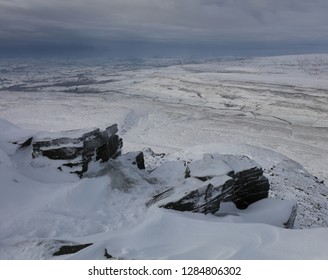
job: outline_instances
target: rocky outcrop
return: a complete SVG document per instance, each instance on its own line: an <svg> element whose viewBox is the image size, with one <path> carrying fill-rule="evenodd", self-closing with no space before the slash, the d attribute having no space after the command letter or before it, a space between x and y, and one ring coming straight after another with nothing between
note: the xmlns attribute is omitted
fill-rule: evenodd
<svg viewBox="0 0 328 280"><path fill-rule="evenodd" d="M219 210L221 202L232 202L240 209L245 209L250 204L264 198L267 198L270 186L267 178L263 176L263 170L258 164L246 156L222 155L206 155L203 160L194 161L186 165L186 171L184 172L185 180L178 185L169 188L153 197L153 199L146 204L149 206L158 202L160 207L181 211L201 212L202 213L214 213Z"/></svg>
<svg viewBox="0 0 328 280"><path fill-rule="evenodd" d="M89 165L92 161L105 162L115 158L120 154L123 143L121 138L116 134L118 130L117 125L113 125L102 131L99 128L90 130L76 130L58 133L41 133L35 136L30 142L32 145L32 158L37 159L43 157L54 160L59 164L58 169L62 171L67 171L71 173L75 173L81 177L88 171Z"/></svg>
<svg viewBox="0 0 328 280"><path fill-rule="evenodd" d="M200 160L183 161L183 160L168 161L164 160L165 154L157 154L150 150L142 152L131 152L121 156L122 140L117 134L117 124L103 129L76 130L57 133L39 133L30 138L15 142L22 150L32 146L32 163L42 167L45 161L51 168L55 167L62 171L76 174L83 178L86 173L90 176L99 176L105 174L110 176L112 186L122 191L128 192L136 186L141 185L147 185L153 188L156 194L146 204L147 208L154 204L160 207L180 211L187 211L208 214L220 214L220 205L224 202L233 202L238 209L244 209L255 202L268 197L270 185L268 180L263 174L262 168L254 161L247 156L237 155L207 154ZM296 204L287 219L282 224L287 228L293 227L297 211ZM107 162L111 159L117 159L103 165L97 163Z"/></svg>

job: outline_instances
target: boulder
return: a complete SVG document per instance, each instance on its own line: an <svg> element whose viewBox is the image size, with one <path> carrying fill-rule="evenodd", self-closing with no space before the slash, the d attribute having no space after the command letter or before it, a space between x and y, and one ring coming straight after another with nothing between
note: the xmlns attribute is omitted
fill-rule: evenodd
<svg viewBox="0 0 328 280"><path fill-rule="evenodd" d="M202 213L216 213L220 208L220 202L232 202L240 209L245 209L249 204L268 197L270 185L268 179L263 174L262 168L255 162L246 156L232 155L205 155L203 159L186 164L184 181L179 183L175 186L171 186L155 196L147 204L148 206L158 202L159 207L181 211L201 212ZM164 168L168 169L167 164ZM159 169L156 173L160 173Z"/></svg>
<svg viewBox="0 0 328 280"><path fill-rule="evenodd" d="M57 133L40 133L32 138L32 158L35 159L42 157L57 161L59 170L63 171L68 169L70 173L75 173L81 177L88 171L90 162L94 161L101 162L106 162L117 157L121 153L121 149L123 145L122 139L116 134L118 130L116 123L102 131L99 128L87 130L75 130Z"/></svg>

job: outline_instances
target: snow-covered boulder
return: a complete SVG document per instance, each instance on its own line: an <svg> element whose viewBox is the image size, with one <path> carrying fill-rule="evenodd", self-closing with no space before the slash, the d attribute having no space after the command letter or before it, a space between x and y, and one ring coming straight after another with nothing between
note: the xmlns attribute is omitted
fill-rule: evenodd
<svg viewBox="0 0 328 280"><path fill-rule="evenodd" d="M121 138L116 134L118 130L116 123L102 131L99 128L86 130L88 129L75 130L57 133L40 133L33 137L33 138L30 142L32 145L32 159L36 161L43 157L51 160L55 160L59 170L78 174L81 178L84 173L88 171L90 162L94 161L101 162L106 162L110 159L113 159L120 155L123 143ZM24 148L26 145L22 145Z"/></svg>
<svg viewBox="0 0 328 280"><path fill-rule="evenodd" d="M219 210L221 202L232 202L240 209L245 209L248 205L264 198L267 198L270 186L268 179L263 174L263 170L256 162L245 156L215 154L217 155L205 155L202 160L193 161L187 164L183 173L179 175L175 175L177 184L156 195L148 204L149 205L159 202L160 207L182 211L188 211L205 213L215 213ZM171 164L173 169L177 170L177 162L171 162L157 168L153 173L160 174L170 169ZM170 184L174 183L171 177ZM183 180L180 179L184 176Z"/></svg>

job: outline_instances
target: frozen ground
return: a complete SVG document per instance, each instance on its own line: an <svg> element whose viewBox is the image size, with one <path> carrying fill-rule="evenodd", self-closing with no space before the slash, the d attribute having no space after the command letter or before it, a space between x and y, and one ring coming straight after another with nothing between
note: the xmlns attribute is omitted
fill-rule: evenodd
<svg viewBox="0 0 328 280"><path fill-rule="evenodd" d="M272 185L271 197L297 200L299 205L298 227L319 229L286 230L276 227L273 221L260 214L245 217L222 220L174 213L159 209L148 211L144 205L145 197L152 195L146 185L127 194L112 188L111 178L107 176L79 181L59 175L51 183L46 173L41 176L27 172L21 160L13 155L14 147L7 144L8 140L29 135L31 131L16 129L4 121L1 122L0 156L1 172L1 203L0 258L50 258L49 252L59 245L52 240L66 240L78 242L97 242L73 257L80 258L100 258L104 247L108 246L115 256L128 258L328 258L328 245L326 241L328 220L327 188L322 182L328 180L328 55L297 56L239 59L224 59L193 61L165 60L129 61L24 61L0 60L0 117L28 130L59 131L118 123L124 143L124 152L151 148L156 152L167 154L166 159L197 159L204 153L246 154L262 165ZM260 213L272 206L269 202L254 209ZM186 238L185 233L191 230L197 228ZM91 192L88 187L91 183L94 187Z"/></svg>

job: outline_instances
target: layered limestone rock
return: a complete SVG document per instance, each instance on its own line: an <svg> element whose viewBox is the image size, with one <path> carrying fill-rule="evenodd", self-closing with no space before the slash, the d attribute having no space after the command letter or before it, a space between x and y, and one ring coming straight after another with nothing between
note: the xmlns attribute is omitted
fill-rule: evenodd
<svg viewBox="0 0 328 280"><path fill-rule="evenodd" d="M33 137L31 141L32 147L32 158L35 160L41 157L44 157L56 161L59 170L63 171L67 171L71 173L75 173L81 177L88 171L91 162L106 162L111 159L115 159L120 154L123 143L121 138L116 134L118 130L116 123L102 131L98 128L89 130L75 130L57 133L41 133Z"/></svg>
<svg viewBox="0 0 328 280"><path fill-rule="evenodd" d="M263 174L262 168L254 161L246 156L238 155L229 155L215 154L213 155L206 155L200 160L190 162L178 161L167 162L153 170L150 175L160 183L167 186L163 191L157 194L149 201L145 204L149 207L154 204L160 207L180 211L187 211L207 214L209 213L217 215L229 215L229 213L221 213L220 209L220 205L227 202L233 203L239 209L246 209L249 205L268 197L270 186L268 179ZM277 201L277 205L283 205L290 213L277 218L281 220L281 226L288 228L293 228L295 219L297 212L297 204L289 201Z"/></svg>
<svg viewBox="0 0 328 280"><path fill-rule="evenodd" d="M267 178L263 174L262 168L252 160L246 156L222 155L206 155L202 160L194 161L185 165L184 179L182 182L180 177L180 184L172 187L157 195L147 204L150 205L161 200L160 207L182 211L188 211L205 213L214 213L219 210L221 202L233 202L240 209L244 209L250 204L264 198L267 198L270 186ZM162 171L160 166L157 173ZM176 171L179 168L175 167Z"/></svg>

